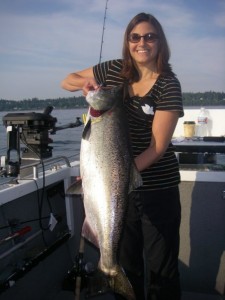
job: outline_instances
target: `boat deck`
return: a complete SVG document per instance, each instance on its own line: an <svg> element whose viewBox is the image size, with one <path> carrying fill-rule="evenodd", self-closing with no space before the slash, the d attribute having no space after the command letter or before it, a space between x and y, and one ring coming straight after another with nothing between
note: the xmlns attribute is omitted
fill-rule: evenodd
<svg viewBox="0 0 225 300"><path fill-rule="evenodd" d="M184 292L182 296L182 300L224 300L224 297L223 297L219 295L214 295L204 294L196 293Z"/></svg>
<svg viewBox="0 0 225 300"><path fill-rule="evenodd" d="M23 221L37 219L37 200L45 183L45 192L43 196L44 209L43 216L49 217L49 207L48 202L49 196L55 213L63 218L53 231L45 231L45 239L41 239L39 222L31 222L32 230L21 242L21 247L13 243L2 244L0 255L1 261L0 274L0 281L9 278L12 266L15 266L15 260L20 268L25 258L40 252L44 240L49 245L55 245L62 233L69 232L71 237L52 251L28 272L13 283L13 277L9 281L10 287L0 294L0 300L14 300L18 299L27 300L77 300L74 295L73 290L62 290L62 284L68 271L74 264L74 258L79 249L80 233L83 220L83 206L82 199L78 196L68 196L62 197L63 193L79 173L79 162L75 161L69 166L65 165L63 160L62 165L50 162L50 168L45 170L45 182L41 170L38 178L34 180L28 179L19 180L18 184L4 183L0 188L0 200L1 216L8 216L0 219L2 228L7 225L7 219L17 218ZM225 211L224 192L225 172L209 171L181 171L181 177L182 181L180 186L182 210L180 262L181 285L183 291L182 300L225 300L224 287L225 271L224 267L225 257L225 240L224 233ZM98 254L88 243L85 247L85 261L97 264ZM95 300L115 300L115 296L108 293L97 296L87 298ZM79 300L87 299L83 290ZM7 227L2 233L2 237L8 236ZM45 221L44 225L48 225L48 217Z"/></svg>
<svg viewBox="0 0 225 300"><path fill-rule="evenodd" d="M182 296L182 300L224 300L224 297L223 297L219 295L214 295L195 293L187 292L183 292ZM65 291L61 291L54 300L76 300L74 294L71 292ZM103 295L97 296L96 297L92 297L91 299L96 300L113 300L115 299L113 295L107 294ZM83 294L80 296L80 300L88 299L83 295Z"/></svg>

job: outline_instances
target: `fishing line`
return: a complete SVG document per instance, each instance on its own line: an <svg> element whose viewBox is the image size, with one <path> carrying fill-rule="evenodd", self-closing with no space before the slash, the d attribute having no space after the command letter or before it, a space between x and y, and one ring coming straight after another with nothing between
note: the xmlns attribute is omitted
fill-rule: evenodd
<svg viewBox="0 0 225 300"><path fill-rule="evenodd" d="M104 41L104 37L105 25L106 19L107 7L108 9L107 5L109 0L106 0L105 10L103 22L102 36L101 41L100 54L99 59L99 63L101 63L102 53L103 45Z"/></svg>

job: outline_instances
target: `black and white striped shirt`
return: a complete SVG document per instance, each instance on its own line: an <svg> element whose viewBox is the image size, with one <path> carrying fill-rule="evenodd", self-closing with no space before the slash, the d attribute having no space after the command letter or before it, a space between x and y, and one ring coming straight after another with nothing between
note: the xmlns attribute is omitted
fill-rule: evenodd
<svg viewBox="0 0 225 300"><path fill-rule="evenodd" d="M124 101L128 115L128 119L130 130L132 146L134 157L138 156L141 153L148 147L151 141L152 131L152 125L154 118L155 110L179 111L181 116L183 116L183 111L181 89L178 79L172 75L164 76L160 75L149 92L143 97L135 96L131 98L127 92ZM180 181L180 176L178 163L174 152L173 145L170 143L164 155L160 160L143 171L141 173L143 181L143 185L139 190L155 190L173 187L178 185ZM122 66L122 59L104 62L93 67L94 75L97 82L102 84L103 83L107 86L118 86L124 82L123 78L121 78L120 73Z"/></svg>

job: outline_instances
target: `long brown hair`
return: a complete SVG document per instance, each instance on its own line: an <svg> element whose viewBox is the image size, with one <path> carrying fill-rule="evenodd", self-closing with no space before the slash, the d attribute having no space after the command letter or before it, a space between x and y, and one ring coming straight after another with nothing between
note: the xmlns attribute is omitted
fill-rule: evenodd
<svg viewBox="0 0 225 300"><path fill-rule="evenodd" d="M139 13L131 20L127 27L124 35L124 39L122 55L123 59L123 67L121 73L122 77L124 77L129 83L134 82L139 80L139 75L135 66L132 58L130 54L129 47L128 37L130 33L136 25L142 22L147 22L151 24L155 28L156 32L159 37L159 47L156 64L158 73L163 75L168 74L173 74L171 66L169 63L170 54L170 50L163 29L161 25L158 21L153 15L144 13Z"/></svg>

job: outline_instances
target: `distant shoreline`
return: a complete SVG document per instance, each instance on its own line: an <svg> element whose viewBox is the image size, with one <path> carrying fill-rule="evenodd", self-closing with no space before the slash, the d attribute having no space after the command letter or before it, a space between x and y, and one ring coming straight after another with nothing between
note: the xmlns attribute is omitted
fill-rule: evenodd
<svg viewBox="0 0 225 300"><path fill-rule="evenodd" d="M44 110L46 107L51 106L55 109L65 110L72 109L86 109L88 106L84 96L72 96L74 97L51 99L43 99L41 100L37 98L28 99L20 100L8 100L0 99L0 111L31 111ZM215 108L219 109L225 107L225 92L218 92L208 91L210 92L198 93L182 93L183 103L184 107L187 109L204 107L212 109Z"/></svg>
<svg viewBox="0 0 225 300"><path fill-rule="evenodd" d="M44 111L45 107L44 108L40 108L36 109L32 108L22 109L12 109L0 110L0 112L10 112L14 113L33 112L40 112ZM214 105L210 106L208 105L206 106L202 105L197 105L195 106L184 106L184 109L187 110L196 109L200 109L201 107L205 107L207 109L225 109L225 105L216 106ZM75 110L84 109L88 109L88 107L86 105L85 107L81 107L65 108L54 108L53 112L54 111L59 110Z"/></svg>

